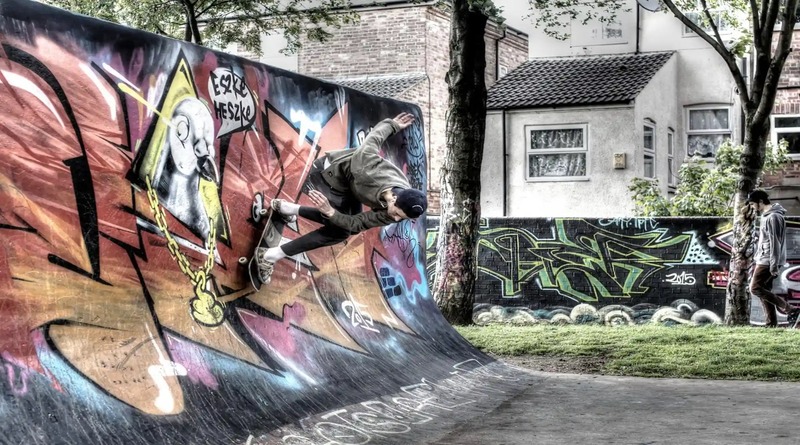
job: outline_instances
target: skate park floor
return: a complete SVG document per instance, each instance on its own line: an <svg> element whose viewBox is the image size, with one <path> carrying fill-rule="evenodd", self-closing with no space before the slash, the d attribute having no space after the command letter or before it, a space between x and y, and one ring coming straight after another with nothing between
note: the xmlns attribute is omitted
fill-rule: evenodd
<svg viewBox="0 0 800 445"><path fill-rule="evenodd" d="M648 378L556 373L522 370L533 375L527 389L487 414L458 425L450 434L428 443L438 445L525 445L589 443L598 444L800 444L796 429L800 383L751 381Z"/></svg>

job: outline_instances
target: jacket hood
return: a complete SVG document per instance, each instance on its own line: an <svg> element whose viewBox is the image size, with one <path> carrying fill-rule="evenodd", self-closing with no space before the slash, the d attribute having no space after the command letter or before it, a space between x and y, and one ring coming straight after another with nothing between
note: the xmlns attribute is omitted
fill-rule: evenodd
<svg viewBox="0 0 800 445"><path fill-rule="evenodd" d="M782 215L782 216L786 214L786 209L783 207L778 203L774 203L771 208L764 212L765 217L769 215L777 213L778 214Z"/></svg>

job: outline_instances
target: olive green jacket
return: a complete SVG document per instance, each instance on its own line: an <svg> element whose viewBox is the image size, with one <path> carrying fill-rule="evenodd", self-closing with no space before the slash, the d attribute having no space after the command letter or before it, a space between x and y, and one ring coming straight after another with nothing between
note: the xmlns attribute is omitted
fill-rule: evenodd
<svg viewBox="0 0 800 445"><path fill-rule="evenodd" d="M369 228L384 226L395 222L386 212L387 203L381 199L382 193L395 187L410 188L410 184L402 171L389 161L380 156L379 151L384 142L391 136L398 132L399 128L393 119L385 119L375 126L366 137L359 148L329 152L327 157L331 165L323 171L323 177L330 186L338 191L352 194L364 205L369 207L373 210L353 215L346 215L337 211L329 218L332 223L353 233L358 233Z"/></svg>

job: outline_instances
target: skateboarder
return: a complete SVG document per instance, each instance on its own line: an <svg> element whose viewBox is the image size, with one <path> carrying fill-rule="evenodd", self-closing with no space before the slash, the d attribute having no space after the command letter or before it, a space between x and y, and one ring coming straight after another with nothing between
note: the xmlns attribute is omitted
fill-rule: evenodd
<svg viewBox="0 0 800 445"><path fill-rule="evenodd" d="M800 310L789 305L787 300L776 295L771 291L773 282L786 261L786 244L785 240L786 228L784 216L786 211L780 204L771 202L767 193L759 189L749 193L746 203L751 206L761 215L760 230L756 252L754 258L755 265L749 286L752 294L760 299L764 308L766 317L766 326L777 326L776 308L786 314L790 325L794 323L800 314Z"/></svg>
<svg viewBox="0 0 800 445"><path fill-rule="evenodd" d="M406 177L400 169L379 155L379 149L389 137L409 127L414 121L413 114L401 113L393 119L385 119L373 128L358 148L331 152L314 162L303 188L316 207L303 206L278 199L271 200L271 208L289 221L299 216L321 224L320 228L278 247L258 248L256 252L260 279L265 284L269 283L275 262L283 258L344 241L350 236L371 228L383 226L406 219L414 219L423 214L427 207L426 194L411 187ZM362 205L370 207L372 211L362 212Z"/></svg>

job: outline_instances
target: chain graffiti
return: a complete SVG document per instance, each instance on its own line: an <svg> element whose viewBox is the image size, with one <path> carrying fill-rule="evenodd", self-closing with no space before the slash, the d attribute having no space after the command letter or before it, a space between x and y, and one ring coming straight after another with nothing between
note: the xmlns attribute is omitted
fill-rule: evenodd
<svg viewBox="0 0 800 445"><path fill-rule="evenodd" d="M216 238L214 225L210 224L211 229L205 244L208 253L205 263L195 270L187 258L180 250L178 243L171 234L166 221L166 216L159 203L157 194L151 185L149 176L146 181L148 199L157 225L166 240L169 253L179 266L181 270L192 282L195 296L190 302L191 309L190 313L194 320L203 325L212 327L220 325L224 319L224 307L217 299L216 295L208 289L208 280L214 265Z"/></svg>

